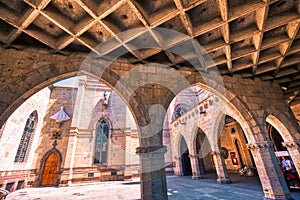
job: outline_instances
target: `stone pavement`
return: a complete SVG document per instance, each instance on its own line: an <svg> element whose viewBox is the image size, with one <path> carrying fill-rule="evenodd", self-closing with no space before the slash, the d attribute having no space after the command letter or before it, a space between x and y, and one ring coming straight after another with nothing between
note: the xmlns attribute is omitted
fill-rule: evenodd
<svg viewBox="0 0 300 200"><path fill-rule="evenodd" d="M215 175L210 175L205 178L200 180L191 180L190 176L185 177L169 176L167 177L168 189L168 195L170 200L189 200L193 199L206 200L237 200L241 199L246 200L256 200L263 199L263 194L261 186L257 177L241 177L237 175L232 175L230 176L233 182L232 184L224 185L215 184ZM19 190L8 195L6 200L84 200L135 200L140 199L140 190L139 179L133 179L135 180L123 182L120 181L116 182L104 182L82 185L75 185L68 187L55 188L51 187L37 188L30 188ZM300 200L300 190L292 192L292 194L295 200Z"/></svg>

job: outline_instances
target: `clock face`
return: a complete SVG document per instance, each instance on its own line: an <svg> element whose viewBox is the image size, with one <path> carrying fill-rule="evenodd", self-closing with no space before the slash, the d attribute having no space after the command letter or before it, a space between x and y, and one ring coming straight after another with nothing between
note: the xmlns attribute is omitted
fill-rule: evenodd
<svg viewBox="0 0 300 200"><path fill-rule="evenodd" d="M181 105L177 105L175 109L175 118L177 118L181 116L188 111L187 110L186 108L185 108Z"/></svg>

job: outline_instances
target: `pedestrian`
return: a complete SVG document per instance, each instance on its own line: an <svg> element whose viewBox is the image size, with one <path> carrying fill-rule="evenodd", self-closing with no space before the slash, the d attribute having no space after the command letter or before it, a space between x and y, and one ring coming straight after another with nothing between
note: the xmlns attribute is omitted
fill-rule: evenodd
<svg viewBox="0 0 300 200"><path fill-rule="evenodd" d="M293 166L293 164L291 160L284 157L282 157L282 165L284 169L284 171L291 171L293 168L292 164Z"/></svg>

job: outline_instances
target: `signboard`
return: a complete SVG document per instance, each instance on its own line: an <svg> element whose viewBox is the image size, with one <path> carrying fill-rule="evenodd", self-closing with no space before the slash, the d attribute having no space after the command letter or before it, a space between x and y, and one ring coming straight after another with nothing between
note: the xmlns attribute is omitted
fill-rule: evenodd
<svg viewBox="0 0 300 200"><path fill-rule="evenodd" d="M289 155L288 151L278 151L276 152L275 153L276 157L278 157L289 156Z"/></svg>
<svg viewBox="0 0 300 200"><path fill-rule="evenodd" d="M236 156L236 153L234 152L230 152L230 154L232 161L233 166L234 165L238 165L238 163L239 165L238 160Z"/></svg>

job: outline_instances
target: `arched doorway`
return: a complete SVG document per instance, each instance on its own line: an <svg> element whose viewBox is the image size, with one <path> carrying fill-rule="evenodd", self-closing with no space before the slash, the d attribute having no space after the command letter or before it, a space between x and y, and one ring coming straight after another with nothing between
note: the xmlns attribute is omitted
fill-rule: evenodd
<svg viewBox="0 0 300 200"><path fill-rule="evenodd" d="M181 159L182 167L182 171L184 176L192 175L192 169L189 154L190 156L189 151L185 140L182 136L180 146Z"/></svg>
<svg viewBox="0 0 300 200"><path fill-rule="evenodd" d="M280 134L271 124L267 123L267 130L270 140L274 142L274 151L276 152L283 151L287 151L287 148L283 146L282 147L282 142L284 142L284 141L281 135Z"/></svg>
<svg viewBox="0 0 300 200"><path fill-rule="evenodd" d="M53 152L47 158L44 163L43 169L41 177L40 186L55 186L57 181L58 172L59 166L59 158L57 154Z"/></svg>
<svg viewBox="0 0 300 200"><path fill-rule="evenodd" d="M240 169L245 167L246 166L252 169L253 172L256 167L251 153L249 150L246 145L248 142L244 132L242 128L238 122L235 119L228 115L226 115L225 118L225 123L220 135L219 142L220 142L220 146L223 151L223 158L226 164L226 167L228 172L232 177L232 175L237 173Z"/></svg>
<svg viewBox="0 0 300 200"><path fill-rule="evenodd" d="M282 174L283 175L288 187L294 188L300 186L299 176L294 165L294 162L288 151L288 149L284 146L282 144L284 141L281 135L271 124L267 123L267 127L266 125L268 135L270 139L274 143L273 147L277 160L279 167L280 165L280 170Z"/></svg>
<svg viewBox="0 0 300 200"><path fill-rule="evenodd" d="M287 159L292 160L286 147L285 148L282 144L284 141L281 135L280 134L271 124L267 123L267 132L270 139L274 144L273 148L279 165L281 166L283 158ZM284 170L284 168L281 169L283 170L282 173Z"/></svg>
<svg viewBox="0 0 300 200"><path fill-rule="evenodd" d="M196 152L199 157L198 163L199 161L199 166L200 174L202 175L206 173L214 172L215 171L211 156L211 147L206 135L205 134L202 130L198 129L197 133L196 142Z"/></svg>

